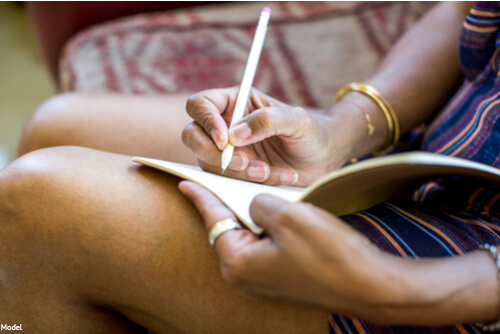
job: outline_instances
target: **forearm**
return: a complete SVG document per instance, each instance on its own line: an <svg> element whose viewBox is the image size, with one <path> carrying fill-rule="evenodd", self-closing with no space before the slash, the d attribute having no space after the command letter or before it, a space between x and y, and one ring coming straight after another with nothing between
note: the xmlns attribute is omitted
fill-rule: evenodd
<svg viewBox="0 0 500 334"><path fill-rule="evenodd" d="M427 120L439 110L446 102L460 83L462 77L459 61L459 37L462 24L471 5L467 3L441 3L434 8L411 29L407 32L387 55L373 75L363 82L373 86L385 97L392 106L398 118L402 134ZM372 100L360 93L347 93L346 98L353 101L364 109L371 117L375 127L375 132L371 138L368 146L363 148L362 155L384 147L387 143L387 122L383 114ZM366 132L366 125L362 129L358 124L357 129L363 130L357 144L361 146L359 142ZM333 113L342 108L332 108ZM363 118L358 118L358 122L364 122ZM350 110L354 111L351 105Z"/></svg>
<svg viewBox="0 0 500 334"><path fill-rule="evenodd" d="M366 82L377 88L390 102L397 114L403 131L407 131L432 116L448 99L462 79L462 74L459 61L459 40L462 24L472 4L468 3L460 3L446 2L438 5L432 10L406 34L402 38L385 58L373 76Z"/></svg>
<svg viewBox="0 0 500 334"><path fill-rule="evenodd" d="M496 267L488 252L480 251L461 256L436 259L413 259L397 258L388 259L391 263L388 271L384 274L376 275L378 279L388 279L392 281L380 282L382 291L386 291L387 298L382 305L371 305L361 309L357 316L374 322L394 325L399 324L429 326L497 320L500 310L500 292Z"/></svg>

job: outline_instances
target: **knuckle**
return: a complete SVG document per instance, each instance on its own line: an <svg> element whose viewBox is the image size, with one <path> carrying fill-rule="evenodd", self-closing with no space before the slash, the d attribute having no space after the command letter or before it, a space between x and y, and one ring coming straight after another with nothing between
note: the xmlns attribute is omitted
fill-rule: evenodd
<svg viewBox="0 0 500 334"><path fill-rule="evenodd" d="M308 210L309 207L312 207L312 205L308 203L304 203L290 203L282 208L277 216L276 225L279 228L285 228L289 229L294 227L298 221L300 221L303 219L305 210Z"/></svg>
<svg viewBox="0 0 500 334"><path fill-rule="evenodd" d="M214 107L211 102L207 95L209 91L205 91L195 94L188 98L186 105L186 110L189 115L201 126L206 129L210 129L212 122L213 114L210 110Z"/></svg>
<svg viewBox="0 0 500 334"><path fill-rule="evenodd" d="M278 211L276 217L275 225L277 229L281 229L288 228L290 224L290 222L294 219L293 208L290 204L289 204L282 206Z"/></svg>
<svg viewBox="0 0 500 334"><path fill-rule="evenodd" d="M295 107L291 107L291 109L289 112L290 115L293 115L293 119L301 123L303 128L307 128L311 126L311 124L313 121L312 117L310 117L309 113L303 108L302 107L294 106Z"/></svg>
<svg viewBox="0 0 500 334"><path fill-rule="evenodd" d="M200 117L199 122L200 126L208 132L210 132L210 130L213 126L212 117L212 115L206 112L203 112L199 114L201 114L201 119Z"/></svg>
<svg viewBox="0 0 500 334"><path fill-rule="evenodd" d="M183 129L181 136L182 142L189 148L192 141L192 137L194 130L194 124L195 123L191 122Z"/></svg>
<svg viewBox="0 0 500 334"><path fill-rule="evenodd" d="M214 143L210 139L206 139L206 140L197 141L196 143L197 151L196 153L205 161L208 163L213 164L220 164L220 154Z"/></svg>
<svg viewBox="0 0 500 334"><path fill-rule="evenodd" d="M199 128L201 127L195 123L189 123L183 130L181 136L183 143L192 151L198 155L204 155L208 152L212 153L213 151L212 143L208 139L204 133L203 129Z"/></svg>
<svg viewBox="0 0 500 334"><path fill-rule="evenodd" d="M260 90L254 87L252 87L250 93L249 100L252 100L255 105L257 105L262 104L259 102L262 102L264 95Z"/></svg>
<svg viewBox="0 0 500 334"><path fill-rule="evenodd" d="M308 115L307 111L303 108L298 106L292 106L291 108L291 112L292 112L298 116L300 117L304 117Z"/></svg>
<svg viewBox="0 0 500 334"><path fill-rule="evenodd" d="M263 108L256 112L252 116L250 120L249 125L254 131L257 129L266 129L270 126L271 122L271 110L269 110L274 108L272 107L265 107L267 108Z"/></svg>
<svg viewBox="0 0 500 334"><path fill-rule="evenodd" d="M196 107L199 106L201 98L201 93L196 93L188 98L186 102L186 109L187 113L191 116L193 116L194 111L198 108Z"/></svg>

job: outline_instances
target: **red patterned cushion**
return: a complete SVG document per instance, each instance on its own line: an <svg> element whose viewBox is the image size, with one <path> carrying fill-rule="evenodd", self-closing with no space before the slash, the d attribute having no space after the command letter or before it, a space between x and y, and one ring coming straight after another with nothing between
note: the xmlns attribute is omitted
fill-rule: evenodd
<svg viewBox="0 0 500 334"><path fill-rule="evenodd" d="M158 94L191 93L210 88L236 85L240 82L252 40L255 27L262 5L258 3L243 2L188 9L172 12L141 15L93 27L78 35L69 42L61 62L61 87L63 91L83 91L116 92L135 94ZM347 82L361 80L371 73L382 56L402 33L434 4L427 2L276 2L268 4L274 11L254 83L255 87L279 99L295 104L322 107L330 105L335 92Z"/></svg>

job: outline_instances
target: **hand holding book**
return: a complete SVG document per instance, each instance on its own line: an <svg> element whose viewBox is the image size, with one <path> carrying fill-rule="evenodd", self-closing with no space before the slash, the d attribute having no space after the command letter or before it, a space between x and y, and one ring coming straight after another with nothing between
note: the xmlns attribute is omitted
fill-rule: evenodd
<svg viewBox="0 0 500 334"><path fill-rule="evenodd" d="M231 230L221 235L214 244L219 260L223 277L249 294L261 297L318 305L330 309L339 309L352 312L351 308L373 306L373 300L381 304L396 295L394 281L386 279L384 267L398 272L399 264L395 257L383 252L368 241L366 237L339 219L316 207L302 203L292 203L278 197L266 194L257 196L251 206L251 217L265 229L266 235L260 238L245 229ZM237 218L211 192L193 182L183 181L178 188L192 201L203 217L208 232L217 222L229 218ZM354 304L345 300L347 294L358 301ZM358 265L353 271L353 263Z"/></svg>

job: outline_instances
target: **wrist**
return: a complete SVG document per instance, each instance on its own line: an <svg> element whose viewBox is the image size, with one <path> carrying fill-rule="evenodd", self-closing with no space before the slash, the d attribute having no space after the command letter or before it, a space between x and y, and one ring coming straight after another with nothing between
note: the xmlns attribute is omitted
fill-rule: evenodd
<svg viewBox="0 0 500 334"><path fill-rule="evenodd" d="M324 123L327 127L326 132L328 133L332 148L332 153L338 157L340 152L345 163L352 159L362 156L364 151L368 144L367 139L367 130L366 121L362 112L354 104L341 103L337 103L330 108L327 112L328 117L328 121Z"/></svg>
<svg viewBox="0 0 500 334"><path fill-rule="evenodd" d="M365 93L357 90L352 90L345 93L340 92L338 104L355 104L361 112L365 118L365 128L367 133L371 126L374 132L370 135L370 139L360 152L360 156L362 156L376 152L380 152L392 149L399 139L399 126L395 126L398 122L393 111L389 111L391 109L385 101L384 97L376 98L371 96L369 90ZM380 94L374 90L374 94ZM350 84L355 85L359 86L361 84ZM370 89L370 85L366 89ZM358 89L365 89L362 87Z"/></svg>
<svg viewBox="0 0 500 334"><path fill-rule="evenodd" d="M407 301L408 296L414 289L412 280L408 280L404 272L404 259L395 256L380 250L374 246L375 249L365 263L365 270L364 275L369 278L369 285L374 293L368 295L369 298L365 299L366 311L369 312L369 317L375 317L376 321L380 321L380 319L386 317L391 320L393 316L393 309L399 309L400 306Z"/></svg>
<svg viewBox="0 0 500 334"><path fill-rule="evenodd" d="M380 303L376 303L376 312L370 320L376 322L396 325L401 324L421 326L438 326L472 322L497 320L500 303L500 295L496 269L493 262L485 252L472 252L465 255L452 257L418 259L408 258L402 258L387 254L387 258L382 261L387 269L375 278L386 282L381 289L388 296Z"/></svg>
<svg viewBox="0 0 500 334"><path fill-rule="evenodd" d="M388 135L389 131L386 118L378 105L373 100L361 93L355 91L351 91L342 96L341 100L330 108L328 112L334 120L333 125L332 132L337 132L341 129L345 131L345 144L349 149L350 155L349 159L357 159L377 151L380 151L386 148Z"/></svg>
<svg viewBox="0 0 500 334"><path fill-rule="evenodd" d="M409 261L413 261L413 259L401 258L382 251L376 248L370 256L366 256L364 261L360 264L361 271L358 275L365 278L364 282L358 285L363 287L358 295L359 301L349 315L378 324L393 325L403 324L408 325L414 324L416 319L413 319L414 313L407 308L421 307L430 303L434 300L434 296L425 288L425 284L408 274Z"/></svg>
<svg viewBox="0 0 500 334"><path fill-rule="evenodd" d="M344 281L337 281L333 278L327 279L330 284L330 298L329 305L331 310L336 311L341 310L343 315L358 318L376 323L391 323L393 315L408 295L408 283L401 274L401 265L398 258L379 249L366 238L358 238L353 241L347 241L346 253L339 256L349 258L347 267L341 268L342 276L347 275L348 279ZM342 287L339 295L339 286Z"/></svg>

